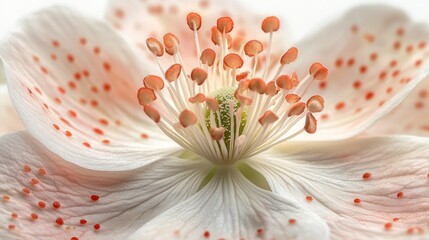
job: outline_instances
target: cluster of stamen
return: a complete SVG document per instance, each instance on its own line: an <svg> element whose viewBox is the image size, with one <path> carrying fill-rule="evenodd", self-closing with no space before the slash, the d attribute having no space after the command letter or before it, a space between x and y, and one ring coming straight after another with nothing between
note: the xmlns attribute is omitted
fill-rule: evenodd
<svg viewBox="0 0 429 240"><path fill-rule="evenodd" d="M238 48L232 48L233 40L230 34L234 27L234 21L229 17L222 17L217 20L217 25L211 28L211 40L217 47L217 51L210 48L200 50L199 33L202 23L201 15L191 12L187 17L187 24L194 34L197 56L197 66L188 73L184 66L179 47L179 39L171 33L164 34L163 43L154 38L147 39L147 46L156 59L163 78L153 75L146 76L143 80L144 87L140 88L138 92L139 103L143 106L145 113L170 137L184 147L193 151L217 164L232 164L238 160L252 156L269 148L274 145L292 138L304 132L315 133L318 124L313 114L322 111L325 103L321 96L315 95L304 101L303 97L314 80L326 80L328 69L319 63L315 63L310 66L308 75L300 80L295 72L284 74L285 67L296 60L298 55L297 48L292 47L281 56L277 70L271 64L271 50L273 35L281 26L278 17L269 17L263 20L261 27L269 36L267 50L263 55L264 45L258 40L243 41ZM173 57L174 64L165 70L160 59L166 53ZM305 122L302 127L295 127L301 122ZM250 58L246 65L245 58ZM265 57L263 62L261 56Z"/></svg>

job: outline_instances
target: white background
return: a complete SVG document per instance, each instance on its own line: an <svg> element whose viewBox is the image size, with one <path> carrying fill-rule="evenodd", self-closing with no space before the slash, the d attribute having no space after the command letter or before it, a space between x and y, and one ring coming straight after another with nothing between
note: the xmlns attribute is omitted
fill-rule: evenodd
<svg viewBox="0 0 429 240"><path fill-rule="evenodd" d="M429 22L429 0L292 0L243 0L248 4L255 6L262 10L272 14L283 14L287 22L295 40L318 27L321 23L325 23L354 5L366 3L383 3L397 6L405 10L416 20ZM68 5L80 11L98 18L102 18L108 0L0 0L0 38L15 25L18 20L29 13L48 6L58 4Z"/></svg>

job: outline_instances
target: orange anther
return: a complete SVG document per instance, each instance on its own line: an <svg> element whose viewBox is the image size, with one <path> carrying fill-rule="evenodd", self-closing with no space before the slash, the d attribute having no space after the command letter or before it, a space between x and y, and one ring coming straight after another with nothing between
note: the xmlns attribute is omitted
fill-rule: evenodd
<svg viewBox="0 0 429 240"><path fill-rule="evenodd" d="M313 115L311 114L313 113L307 113L306 118L304 129L307 133L312 134L316 132L317 128L317 121Z"/></svg>
<svg viewBox="0 0 429 240"><path fill-rule="evenodd" d="M182 68L183 67L179 64L173 64L171 67L166 70L165 75L165 79L170 82L177 80L180 75Z"/></svg>
<svg viewBox="0 0 429 240"><path fill-rule="evenodd" d="M210 134L213 140L218 141L223 138L224 134L224 128L222 127L218 128L212 127L209 132L210 132Z"/></svg>
<svg viewBox="0 0 429 240"><path fill-rule="evenodd" d="M261 94L265 93L266 89L266 84L264 80L260 78L255 78L251 79L249 84L249 88L251 91L255 91Z"/></svg>
<svg viewBox="0 0 429 240"><path fill-rule="evenodd" d="M279 29L280 25L280 21L277 17L273 16L271 16L264 19L261 25L262 30L266 33L272 32L276 32Z"/></svg>
<svg viewBox="0 0 429 240"><path fill-rule="evenodd" d="M244 62L243 63L243 59L237 54L233 53L230 53L224 57L224 64L228 67L233 69L237 69L242 67Z"/></svg>
<svg viewBox="0 0 429 240"><path fill-rule="evenodd" d="M189 99L189 102L194 103L200 103L204 102L206 98L204 94L200 93L196 94L194 97L190 97Z"/></svg>
<svg viewBox="0 0 429 240"><path fill-rule="evenodd" d="M200 59L203 64L207 64L208 66L212 66L214 63L216 56L216 55L215 51L209 48L206 48L201 54Z"/></svg>
<svg viewBox="0 0 429 240"><path fill-rule="evenodd" d="M288 114L289 118L291 116L296 116L301 115L304 111L306 106L304 102L298 102L291 106L291 108L289 110Z"/></svg>
<svg viewBox="0 0 429 240"><path fill-rule="evenodd" d="M146 41L147 46L148 48L152 53L153 54L159 57L163 55L164 53L164 48L162 44L157 39L153 38L148 38Z"/></svg>
<svg viewBox="0 0 429 240"><path fill-rule="evenodd" d="M322 68L323 68L323 65L318 62L316 62L312 64L309 69L309 74L313 76Z"/></svg>
<svg viewBox="0 0 429 240"><path fill-rule="evenodd" d="M282 65L287 64L289 64L293 62L297 59L298 55L298 49L295 47L291 47L293 48L288 49L285 54L281 57L280 62Z"/></svg>
<svg viewBox="0 0 429 240"><path fill-rule="evenodd" d="M191 73L191 79L196 82L197 82L198 85L202 85L207 78L207 73L204 69L198 68L194 68Z"/></svg>
<svg viewBox="0 0 429 240"><path fill-rule="evenodd" d="M289 103L292 104L290 103L295 103L299 101L300 99L301 101L301 97L299 95L295 94L289 94L285 96L285 100Z"/></svg>
<svg viewBox="0 0 429 240"><path fill-rule="evenodd" d="M185 128L189 126L193 125L197 122L197 118L193 112L187 109L183 111L182 111L179 116L179 120L181 125Z"/></svg>
<svg viewBox="0 0 429 240"><path fill-rule="evenodd" d="M324 99L320 96L318 95L314 95L308 99L307 104L306 104L309 111L313 113L320 112L324 109Z"/></svg>
<svg viewBox="0 0 429 240"><path fill-rule="evenodd" d="M148 117L152 119L155 123L159 123L161 117L160 116L159 112L154 108L149 105L145 106L144 107L144 111Z"/></svg>
<svg viewBox="0 0 429 240"><path fill-rule="evenodd" d="M163 80L159 77L155 75L148 75L143 79L143 83L145 87L149 88L156 91L158 90L162 90L164 88L164 84Z"/></svg>
<svg viewBox="0 0 429 240"><path fill-rule="evenodd" d="M278 87L285 90L289 90L293 88L293 83L291 78L287 75L282 75L277 78L276 83Z"/></svg>
<svg viewBox="0 0 429 240"><path fill-rule="evenodd" d="M326 80L326 79L328 75L328 69L325 67L323 67L317 71L314 76L315 81L316 80L320 80L322 81Z"/></svg>
<svg viewBox="0 0 429 240"><path fill-rule="evenodd" d="M264 126L264 125L273 123L278 120L278 116L270 110L268 110L263 114L261 118L259 118L259 123Z"/></svg>
<svg viewBox="0 0 429 240"><path fill-rule="evenodd" d="M276 86L274 82L275 81L271 81L266 85L266 89L265 94L270 95L268 96L273 96L277 94L278 91Z"/></svg>
<svg viewBox="0 0 429 240"><path fill-rule="evenodd" d="M236 75L236 81L239 81L247 79L248 76L250 72L246 71L247 72L238 73L240 74Z"/></svg>
<svg viewBox="0 0 429 240"><path fill-rule="evenodd" d="M199 14L192 12L187 15L187 23L190 29L193 30L199 30L201 28L202 22L201 16Z"/></svg>
<svg viewBox="0 0 429 240"><path fill-rule="evenodd" d="M218 111L220 107L218 101L216 99L208 97L206 97L206 101L205 99L208 108L213 111Z"/></svg>
<svg viewBox="0 0 429 240"><path fill-rule="evenodd" d="M250 41L246 43L244 47L244 51L247 56L252 57L258 54L263 51L263 45L260 41L256 40L250 40Z"/></svg>
<svg viewBox="0 0 429 240"><path fill-rule="evenodd" d="M167 49L165 49L168 54L173 55L177 52L177 49L179 44L179 40L175 35L171 33L166 33L163 38L164 44L166 48Z"/></svg>
<svg viewBox="0 0 429 240"><path fill-rule="evenodd" d="M145 106L150 104L157 99L157 98L153 90L149 88L145 87L143 87L138 90L138 92L137 96L140 105Z"/></svg>
<svg viewBox="0 0 429 240"><path fill-rule="evenodd" d="M299 80L298 76L296 72L293 72L291 75L291 79L294 87L298 86L300 81Z"/></svg>
<svg viewBox="0 0 429 240"><path fill-rule="evenodd" d="M214 44L219 46L221 42L222 36L222 35L217 28L218 27L212 27L211 30L211 39Z"/></svg>
<svg viewBox="0 0 429 240"><path fill-rule="evenodd" d="M222 17L217 20L217 29L222 33L227 33L231 32L234 26L234 24L233 20L229 17Z"/></svg>

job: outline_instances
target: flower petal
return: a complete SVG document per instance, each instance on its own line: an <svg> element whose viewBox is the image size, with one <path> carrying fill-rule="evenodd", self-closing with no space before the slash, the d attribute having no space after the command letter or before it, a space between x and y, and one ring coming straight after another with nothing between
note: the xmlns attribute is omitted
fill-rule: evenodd
<svg viewBox="0 0 429 240"><path fill-rule="evenodd" d="M373 138L326 143L318 143L292 144L278 152L274 151L250 160L249 165L265 176L272 190L282 196L295 198L303 208L310 209L327 221L334 239L355 239L357 235L361 239L405 239L409 236L414 234L422 237L429 221L429 152L428 148L429 140L425 138L409 137Z"/></svg>
<svg viewBox="0 0 429 240"><path fill-rule="evenodd" d="M268 35L263 32L260 27L263 19L267 16L258 13L248 5L241 1L215 0L189 0L183 1L167 0L163 1L151 0L146 1L134 0L111 0L106 13L106 18L112 25L118 31L135 46L141 50L151 59L153 58L152 54L147 50L146 43L146 39L153 36L161 41L164 34L170 32L178 36L181 45L180 47L182 56L186 67L195 67L198 61L193 32L187 24L186 17L188 13L195 12L201 15L202 19L202 26L199 30L199 40L202 50L208 47L213 47L211 40L211 27L216 26L216 20L221 17L226 16L230 16L234 22L234 31L231 33L233 41L233 48L243 47L246 41L254 39L261 41L268 42ZM286 51L289 41L289 34L287 34L286 28L282 24L278 33L274 33L274 42L272 52L278 54L278 59Z"/></svg>
<svg viewBox="0 0 429 240"><path fill-rule="evenodd" d="M0 50L8 80L9 93L27 129L49 149L69 162L92 169L105 170L110 169L121 170L135 168L149 163L163 157L161 153L167 154L175 149L176 145L160 132L145 115L140 107L136 96L139 82L151 66L139 62L123 40L108 25L87 18L62 7L53 7L34 14L23 20L18 29L6 38ZM143 151L146 158L140 157Z"/></svg>
<svg viewBox="0 0 429 240"><path fill-rule="evenodd" d="M249 239L328 239L329 231L323 220L311 213L299 207L294 203L255 186L246 179L234 168L220 170L208 184L208 185L191 198L164 213L147 224L133 235L132 239Z"/></svg>
<svg viewBox="0 0 429 240"><path fill-rule="evenodd" d="M427 119L429 115L428 95L429 85L429 79L427 78L421 82L401 104L364 133L370 135L395 134L406 134L429 137L429 123Z"/></svg>
<svg viewBox="0 0 429 240"><path fill-rule="evenodd" d="M146 222L159 214L193 195L198 189L208 170L205 162L186 160L171 156L141 168L130 171L114 172L100 172L84 169L64 161L49 151L26 132L21 132L0 137L0 198L0 226L0 237L11 239L70 239L74 237L81 239L123 239L140 227Z"/></svg>
<svg viewBox="0 0 429 240"><path fill-rule="evenodd" d="M429 38L429 29L426 25L413 23L402 11L391 7L380 5L371 5L367 6L361 6L350 11L337 21L324 28L299 44L302 53L298 68L301 74L306 74L309 64L315 61L319 61L327 66L329 70L328 80L313 85L309 92L309 96L316 94L324 96L326 108L320 116L317 133L313 135L310 139L341 139L357 135L366 129L378 119L382 117L400 103L420 81L427 77L428 71L428 65L425 60L428 54L426 42Z"/></svg>
<svg viewBox="0 0 429 240"><path fill-rule="evenodd" d="M6 85L1 83L0 84L0 117L1 121L0 128L0 135L24 129L24 128L19 117L12 104L10 100Z"/></svg>

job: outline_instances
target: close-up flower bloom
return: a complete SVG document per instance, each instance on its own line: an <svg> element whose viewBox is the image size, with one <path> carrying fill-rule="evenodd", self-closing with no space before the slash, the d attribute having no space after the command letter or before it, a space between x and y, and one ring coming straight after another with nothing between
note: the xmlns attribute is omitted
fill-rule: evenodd
<svg viewBox="0 0 429 240"><path fill-rule="evenodd" d="M51 7L27 16L0 42L0 55L6 75L7 87L0 88L0 116L2 120L0 143L0 236L5 239L352 239L427 239L429 227L429 125L426 121L427 112L429 62L427 64L429 29L426 24L413 22L402 10L383 5L365 5L354 8L299 42L293 44L280 16L262 15L236 1L213 0L171 1L111 0L106 13L106 21L95 20L62 6ZM13 106L27 131L13 132L22 127Z"/></svg>

